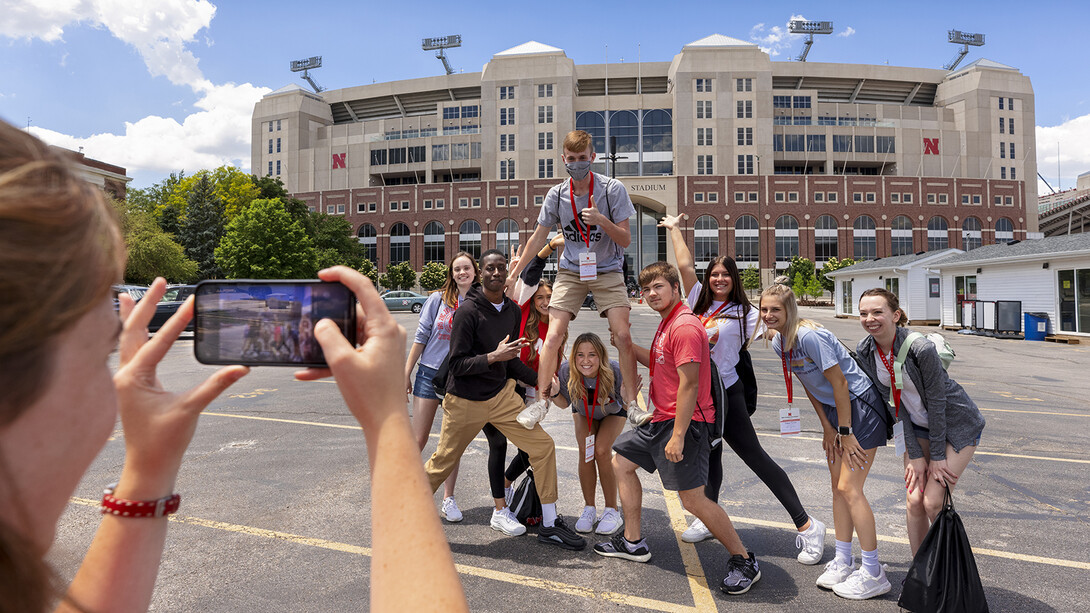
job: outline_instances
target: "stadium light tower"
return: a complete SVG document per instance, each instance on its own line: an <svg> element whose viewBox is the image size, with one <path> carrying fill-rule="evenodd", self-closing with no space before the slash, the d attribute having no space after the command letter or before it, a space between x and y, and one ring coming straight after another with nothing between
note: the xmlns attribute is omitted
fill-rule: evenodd
<svg viewBox="0 0 1090 613"><path fill-rule="evenodd" d="M979 47L985 45L985 35L981 33L967 33L957 30L948 30L948 42L962 45L962 47L952 61L943 66L944 69L952 71L968 53L968 48L970 45Z"/></svg>
<svg viewBox="0 0 1090 613"><path fill-rule="evenodd" d="M309 83L316 93L321 93L324 89L315 82L309 74L309 69L316 69L322 67L322 56L314 56L309 58L290 62L290 68L292 72L302 72L301 78L305 80Z"/></svg>
<svg viewBox="0 0 1090 613"><path fill-rule="evenodd" d="M794 20L789 23L789 32L795 34L806 34L807 36L802 53L795 59L801 62L805 62L809 51L814 41L814 34L831 34L833 31L833 23L830 21L812 21Z"/></svg>
<svg viewBox="0 0 1090 613"><path fill-rule="evenodd" d="M426 38L422 40L422 50L438 50L436 56L442 63L447 74L449 75L455 72L449 63L445 54L445 48L461 47L461 35L448 35L448 36L432 38Z"/></svg>

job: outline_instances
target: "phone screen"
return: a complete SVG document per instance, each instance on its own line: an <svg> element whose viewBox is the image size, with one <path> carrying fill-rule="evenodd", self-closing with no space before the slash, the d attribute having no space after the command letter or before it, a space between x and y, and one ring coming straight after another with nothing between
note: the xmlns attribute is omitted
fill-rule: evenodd
<svg viewBox="0 0 1090 613"><path fill-rule="evenodd" d="M326 366L322 350L313 335L314 324L326 317L338 325L347 338L355 343L356 313L354 296L343 284L312 281L245 280L241 281L205 281L198 284L195 291L195 336L194 349L197 360L206 364Z"/></svg>

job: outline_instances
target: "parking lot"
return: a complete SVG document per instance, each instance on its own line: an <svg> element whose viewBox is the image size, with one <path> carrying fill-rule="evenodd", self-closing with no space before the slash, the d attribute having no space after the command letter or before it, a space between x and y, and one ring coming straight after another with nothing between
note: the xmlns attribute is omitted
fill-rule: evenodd
<svg viewBox="0 0 1090 613"><path fill-rule="evenodd" d="M364 440L332 382L294 382L288 368L258 368L210 406L202 418L176 487L183 499L170 531L152 611L347 611L367 608L370 533L368 468ZM866 490L876 515L881 560L888 565L893 592L870 602L847 602L813 585L821 569L796 563L793 524L766 487L728 449L721 502L761 564L763 577L747 595L729 598L718 591L728 555L716 541L687 545L678 538L689 520L675 494L663 491L657 476L644 475L643 532L654 556L647 565L599 557L591 551L570 552L538 543L533 533L512 539L488 528L491 506L485 467L487 448L482 437L466 450L456 491L465 521L443 525L474 611L601 610L704 611L758 607L772 611L893 611L910 558L904 527L903 467L891 448L880 451ZM993 611L1077 611L1090 601L1090 455L1087 346L993 339L946 333L958 356L949 369L982 409L988 423L975 456L953 498L974 546L979 570ZM754 422L767 450L787 470L809 512L829 525L825 563L833 554L831 497L816 415L802 398L803 434L781 439L776 418L787 402L780 360L759 341L752 350L761 393ZM96 529L102 487L118 477L124 456L121 426L81 483L59 529L51 559L63 577L71 578ZM556 441L562 515L577 516L583 507L576 470L579 459L570 411L554 409L542 424ZM191 386L213 370L194 361L191 340L181 340L164 361L160 373L167 387ZM831 309L802 308L802 314L828 326L852 347L864 334L857 321L833 318ZM633 305L633 338L646 346L660 318L644 305ZM571 332L594 331L607 337L605 320L583 309ZM395 316L411 333L418 316L406 312ZM434 449L439 420L424 458ZM418 589L429 590L429 578L421 576Z"/></svg>

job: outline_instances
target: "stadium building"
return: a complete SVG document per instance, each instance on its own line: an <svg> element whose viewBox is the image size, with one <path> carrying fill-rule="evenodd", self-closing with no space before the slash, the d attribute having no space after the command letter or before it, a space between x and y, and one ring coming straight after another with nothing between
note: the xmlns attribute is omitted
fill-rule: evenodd
<svg viewBox="0 0 1090 613"><path fill-rule="evenodd" d="M599 157L592 170L623 180L637 209L627 263L633 272L649 262L673 257L657 221L665 214L687 214L686 233L699 262L721 252L733 255L743 267L759 267L766 279L799 254L821 264L830 258L869 259L1022 239L1037 230L1034 96L1029 78L1012 67L981 58L953 72L939 69L807 62L774 62L754 44L716 34L684 46L672 61L578 65L560 49L532 41L495 54L481 71L358 86L314 93L293 84L268 94L256 104L252 119L252 169L283 179L287 190L316 210L345 216L380 267L407 260L417 269L430 261L444 261L460 248L474 252L524 241L535 228L538 209L548 189L565 176L560 149L565 133L576 127L592 134ZM617 159L606 159L612 145Z"/></svg>

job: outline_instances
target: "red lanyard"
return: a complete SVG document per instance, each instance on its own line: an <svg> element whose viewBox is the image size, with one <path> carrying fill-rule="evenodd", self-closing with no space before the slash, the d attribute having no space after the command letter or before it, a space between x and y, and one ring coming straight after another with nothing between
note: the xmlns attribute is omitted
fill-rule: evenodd
<svg viewBox="0 0 1090 613"><path fill-rule="evenodd" d="M791 359L793 350L789 350L785 353L781 354L781 358L783 365L783 369L789 405L793 402L792 395L793 397L793 382L788 367L788 363Z"/></svg>
<svg viewBox="0 0 1090 613"><path fill-rule="evenodd" d="M899 410L901 391L895 384L895 375L894 370L895 360L892 354L892 346L887 360L879 346L875 343L878 354L882 362L887 368L890 378L890 385L895 408L895 418L899 416Z"/></svg>
<svg viewBox="0 0 1090 613"><path fill-rule="evenodd" d="M597 404L599 381L599 377L596 375L595 382L594 395L589 406L587 404L587 398L584 396L583 400L587 417L588 429L588 433L589 435L592 425L594 408ZM585 384L584 386L584 392L585 390Z"/></svg>
<svg viewBox="0 0 1090 613"><path fill-rule="evenodd" d="M586 246L589 248L589 238L590 236L589 227L584 228L582 224L576 208L574 188L574 180L569 179L569 193L573 215L576 226L580 233L584 238ZM588 206L592 201L594 184L593 173L588 173L591 178L589 190Z"/></svg>
<svg viewBox="0 0 1090 613"><path fill-rule="evenodd" d="M697 316L703 326L706 322L712 319L721 312L724 308L730 304L730 301L725 301L713 312L707 316L703 316L697 315Z"/></svg>
<svg viewBox="0 0 1090 613"><path fill-rule="evenodd" d="M651 349L649 353L653 353L657 345L657 340L664 330L675 316L682 305L680 301L671 311L667 317L661 322L653 338ZM650 363L649 368L652 384L654 380L654 374L656 362L653 355L650 355Z"/></svg>

